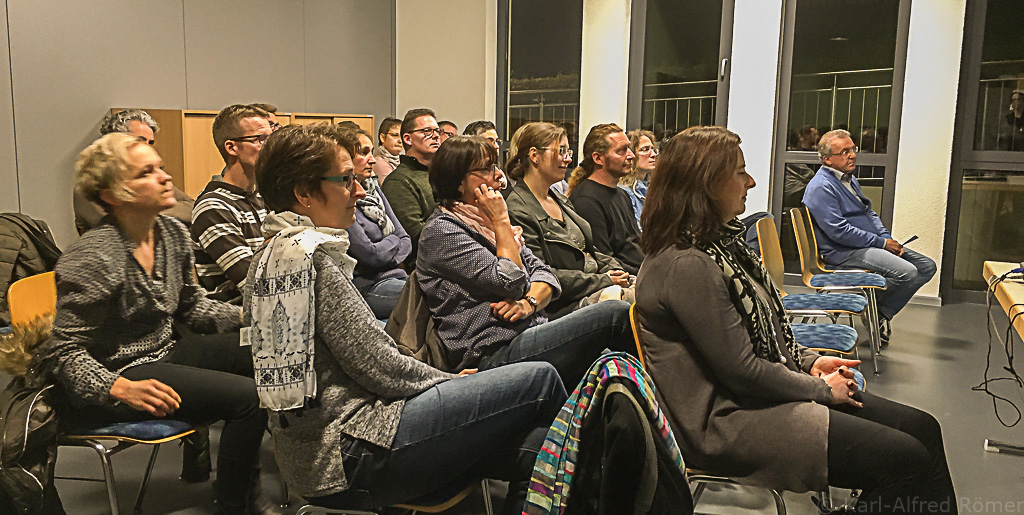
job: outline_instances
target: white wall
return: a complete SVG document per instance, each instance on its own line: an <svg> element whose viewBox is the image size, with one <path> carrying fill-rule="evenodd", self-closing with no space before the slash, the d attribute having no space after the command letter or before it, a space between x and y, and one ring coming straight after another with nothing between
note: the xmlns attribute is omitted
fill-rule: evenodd
<svg viewBox="0 0 1024 515"><path fill-rule="evenodd" d="M965 12L965 0L933 0L912 3L904 97L900 132L892 233L900 240L916 234L921 238L911 245L915 250L933 258L941 268L946 209ZM919 291L919 295L938 297L939 274Z"/></svg>
<svg viewBox="0 0 1024 515"><path fill-rule="evenodd" d="M427 2L419 0L397 0L395 51L396 55L396 114L399 119L409 109L425 107L434 110L439 120L452 120L458 125L460 133L467 123L482 119L495 120L495 97L497 0L434 0Z"/></svg>
<svg viewBox="0 0 1024 515"><path fill-rule="evenodd" d="M734 36L730 69L730 84L727 127L741 137L747 172L753 177L758 185L747 193L746 214L769 210L772 161L772 137L775 127L777 77L778 77L783 7L783 0L736 0L733 32Z"/></svg>
<svg viewBox="0 0 1024 515"><path fill-rule="evenodd" d="M394 85L391 63L394 3L351 0L183 0L156 2L117 0L70 2L59 0L6 0L6 16L0 13L0 27L10 44L10 67L6 63L8 52L0 47L0 182L0 211L19 211L44 220L50 225L60 246L65 247L76 239L71 202L74 156L98 135L98 123L111 107L218 109L238 102L270 102L284 111L368 113L380 118L391 114Z"/></svg>
<svg viewBox="0 0 1024 515"><path fill-rule="evenodd" d="M591 127L603 123L615 123L626 129L626 121L630 25L630 0L585 0L584 5L580 81L580 112L579 129L581 146Z"/></svg>

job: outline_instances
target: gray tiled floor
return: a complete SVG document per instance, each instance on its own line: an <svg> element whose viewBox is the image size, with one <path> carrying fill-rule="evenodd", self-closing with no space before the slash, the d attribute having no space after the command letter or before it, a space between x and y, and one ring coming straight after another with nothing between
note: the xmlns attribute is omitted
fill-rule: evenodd
<svg viewBox="0 0 1024 515"><path fill-rule="evenodd" d="M893 326L893 343L882 358L883 374L874 378L870 374L870 363L865 363L870 391L930 411L942 424L954 483L961 500L961 513L1024 513L1024 458L983 452L982 446L985 438L1024 443L1024 422L1013 428L1004 428L994 417L991 400L984 394L970 390L981 381L985 365L986 337L984 305L957 304L939 307L911 305L896 320ZM176 445L164 445L145 503L145 513L210 514L210 484L187 485L176 480L180 465L180 452ZM769 495L761 490L725 487L709 490L697 510L703 513L775 512ZM135 448L113 457L122 510L126 513L130 510L148 455L147 449ZM101 484L60 481L57 485L69 514L101 514L109 511ZM61 448L57 474L99 474L97 459L87 451ZM263 454L265 492L276 496L278 489L276 465L268 441ZM789 514L815 514L807 494L785 494ZM484 513L479 495L474 495L448 513L467 514ZM1006 380L995 385L995 389L1024 407L1022 390ZM1005 360L996 347L993 357L993 370L1000 370ZM1012 419L1015 413L1008 406L1001 413ZM999 325L1005 328L1006 316L999 316ZM494 488L500 498L500 484ZM291 513L298 507L293 502Z"/></svg>

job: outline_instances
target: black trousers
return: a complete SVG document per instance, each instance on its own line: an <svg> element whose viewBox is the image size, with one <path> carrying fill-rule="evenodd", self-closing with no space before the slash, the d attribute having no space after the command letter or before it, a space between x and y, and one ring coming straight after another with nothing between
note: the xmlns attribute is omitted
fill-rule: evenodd
<svg viewBox="0 0 1024 515"><path fill-rule="evenodd" d="M857 513L883 513L887 514L908 513L957 513L957 503L944 451L940 426L931 415L921 410L866 393L862 393L864 408L858 408L847 405L833 406L830 411L828 438L828 481L831 486L863 490L857 508Z"/></svg>
<svg viewBox="0 0 1024 515"><path fill-rule="evenodd" d="M217 478L214 484L215 497L226 505L243 506L249 485L257 473L259 464L259 450L266 425L266 412L260 409L253 376L253 368L250 349L239 345L239 333L234 332L211 335L186 334L176 342L172 351L158 362L131 367L120 374L130 380L155 379L173 388L182 399L179 409L166 418L198 424L224 420L217 459ZM122 404L112 407L94 407L78 410L71 416L74 424L99 424L152 419L149 414Z"/></svg>

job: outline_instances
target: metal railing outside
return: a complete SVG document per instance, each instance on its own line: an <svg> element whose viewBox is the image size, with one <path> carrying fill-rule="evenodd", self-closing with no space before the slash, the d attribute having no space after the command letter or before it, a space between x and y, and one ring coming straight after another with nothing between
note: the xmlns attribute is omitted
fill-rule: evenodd
<svg viewBox="0 0 1024 515"><path fill-rule="evenodd" d="M507 115L508 124L507 133L509 138L518 128L527 123L534 122L547 122L574 127L578 124L579 114L579 88L564 88L562 89L542 89L510 91Z"/></svg>
<svg viewBox="0 0 1024 515"><path fill-rule="evenodd" d="M819 129L844 128L851 132L863 151L883 153L888 149L885 141L890 112L892 89L892 68L881 68L794 75L790 106L789 126L791 134L799 133L800 128L809 125ZM809 85L800 89L800 83Z"/></svg>

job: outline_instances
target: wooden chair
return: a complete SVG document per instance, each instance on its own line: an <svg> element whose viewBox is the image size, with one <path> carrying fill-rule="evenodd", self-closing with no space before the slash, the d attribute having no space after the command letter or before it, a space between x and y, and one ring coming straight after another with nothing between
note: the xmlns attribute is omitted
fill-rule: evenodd
<svg viewBox="0 0 1024 515"><path fill-rule="evenodd" d="M409 503L397 504L392 507L411 511L414 515L418 513L438 513L447 510L462 501L478 486L474 483L454 494L446 494L442 492ZM382 512L377 510L337 508L327 508L306 504L297 510L296 515L320 515L327 514L350 515L378 515ZM485 478L479 484L483 496L486 515L493 515L493 509L489 489L488 482Z"/></svg>
<svg viewBox="0 0 1024 515"><path fill-rule="evenodd" d="M111 514L119 515L118 501L110 457L128 448L141 444L154 446L134 506L134 512L140 512L143 500L161 444L179 439L193 433L198 427L184 421L166 420L149 420L144 421L113 424L100 427L73 429L62 434L59 438L58 445L85 447L94 450L99 457L104 474L104 479L56 476L55 479L105 482ZM12 324L25 324L38 317L54 314L56 306L55 272L48 272L19 280L10 286L8 293ZM117 443L110 447L103 445L102 441L112 441Z"/></svg>
<svg viewBox="0 0 1024 515"><path fill-rule="evenodd" d="M819 264L820 256L813 231L808 225L810 213L798 207L790 210L791 217L800 257L802 282L808 287L820 291L856 291L865 296L867 303L865 322L869 330L874 375L878 375L880 371L878 356L881 352L881 337L876 297L876 290L885 290L886 284L885 278L880 275L863 271L845 271L824 269Z"/></svg>
<svg viewBox="0 0 1024 515"><path fill-rule="evenodd" d="M687 467L687 481L694 486L693 497L694 507L706 489L708 483L728 484L732 485L745 486L734 479L696 468ZM629 315L637 352L637 356L641 364L646 367L642 342L640 335L640 325L636 313L636 303L630 306ZM787 515L786 507L781 491L769 488L768 490L772 495L779 515Z"/></svg>

